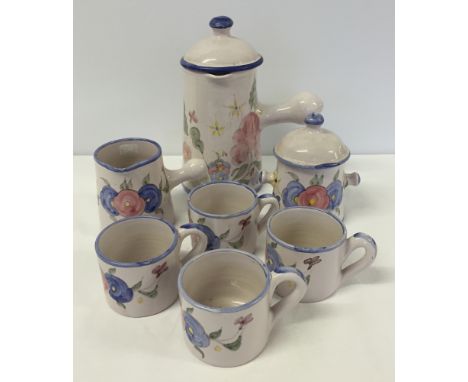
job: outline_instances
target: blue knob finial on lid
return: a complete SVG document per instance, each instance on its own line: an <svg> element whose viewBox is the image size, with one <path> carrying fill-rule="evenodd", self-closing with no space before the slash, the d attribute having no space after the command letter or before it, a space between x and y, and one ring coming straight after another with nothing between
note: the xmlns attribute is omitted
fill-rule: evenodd
<svg viewBox="0 0 468 382"><path fill-rule="evenodd" d="M232 19L226 16L218 16L213 18L212 18L209 24L210 27L216 29L223 29L230 28L233 24L233 23Z"/></svg>
<svg viewBox="0 0 468 382"><path fill-rule="evenodd" d="M324 122L324 118L322 114L313 112L306 116L305 120L303 121L308 125L313 125L318 126L323 124Z"/></svg>

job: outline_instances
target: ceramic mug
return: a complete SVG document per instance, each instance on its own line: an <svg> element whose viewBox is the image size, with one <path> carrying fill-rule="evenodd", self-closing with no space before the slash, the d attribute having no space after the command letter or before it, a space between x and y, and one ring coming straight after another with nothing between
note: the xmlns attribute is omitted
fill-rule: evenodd
<svg viewBox="0 0 468 382"><path fill-rule="evenodd" d="M271 216L267 224L266 255L267 265L271 271L285 266L294 267L304 275L308 288L302 302L317 302L325 299L330 296L347 280L371 265L377 255L377 247L375 241L368 235L364 233L357 233L348 238L346 228L339 218L330 212L315 208L307 207L292 207L280 210ZM343 264L352 252L359 248L363 248L366 252L359 260L343 268ZM279 295L284 296L291 292L292 287L285 284L276 289Z"/></svg>
<svg viewBox="0 0 468 382"><path fill-rule="evenodd" d="M142 138L125 138L105 143L95 150L94 157L96 164L96 174L100 221L102 227L122 218L144 215L163 217L174 224L175 219L170 190L182 182L189 179L208 179L208 175L203 161L196 159L186 162L182 168L177 170L169 170L164 167L161 147L157 142Z"/></svg>
<svg viewBox="0 0 468 382"><path fill-rule="evenodd" d="M198 230L192 229L177 229L170 223L159 218L146 216L120 220L106 227L98 236L95 243L95 247L104 286L107 303L114 311L125 316L140 317L153 315L165 309L174 303L177 298L177 278L181 265L180 247L183 240L189 235L197 235L198 243L184 258L188 258L203 251L207 241L206 236Z"/></svg>
<svg viewBox="0 0 468 382"><path fill-rule="evenodd" d="M188 261L181 269L178 279L178 285L186 343L193 354L203 361L216 366L229 367L241 365L255 358L265 347L271 330L280 317L297 305L306 291L306 285L302 277L296 272L277 273L269 271L266 265L257 257L246 252L233 249L220 249L206 252ZM275 288L283 282L289 282L296 285L293 291L276 303L272 302Z"/></svg>
<svg viewBox="0 0 468 382"><path fill-rule="evenodd" d="M251 253L255 251L258 233L265 227L268 218L278 207L278 200L270 194L257 195L253 188L241 183L230 181L222 181L197 186L190 193L188 198L189 218L190 223L181 227L186 228L195 228L204 232L208 238L207 250L222 248L230 248L241 249ZM263 217L259 218L261 211L269 205L269 209Z"/></svg>

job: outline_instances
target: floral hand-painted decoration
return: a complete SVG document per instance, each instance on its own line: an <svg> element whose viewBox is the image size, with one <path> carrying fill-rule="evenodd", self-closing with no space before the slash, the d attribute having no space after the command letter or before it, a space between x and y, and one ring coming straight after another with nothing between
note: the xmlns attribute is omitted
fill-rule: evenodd
<svg viewBox="0 0 468 382"><path fill-rule="evenodd" d="M251 322L254 319L251 313L244 317L239 317L234 321L234 325L239 325L236 334L229 339L221 339L222 328L209 334L208 335L202 325L194 318L192 314L194 310L193 308L187 308L183 313L184 326L187 337L194 347L201 355L204 359L204 353L202 349L209 347L212 342L216 344L214 348L215 351L221 351L223 347L231 351L236 351L241 347L243 331L247 324ZM235 340L231 341L233 337Z"/></svg>
<svg viewBox="0 0 468 382"><path fill-rule="evenodd" d="M326 188L321 185L324 175L318 176L316 173L310 183L312 184L306 188L299 181L298 176L290 172L289 173L293 179L293 180L288 183L282 194L283 204L287 207L299 205L300 206L309 206L324 209L332 210L336 208L341 204L343 191L342 182L337 179L339 172L338 170L332 183Z"/></svg>
<svg viewBox="0 0 468 382"><path fill-rule="evenodd" d="M192 157L192 151L189 145L185 142L183 144L183 157L184 161L187 161L191 159Z"/></svg>
<svg viewBox="0 0 468 382"><path fill-rule="evenodd" d="M282 261L280 256L276 250L277 244L278 243L272 242L266 245L266 251L267 249L266 258L266 264L270 272L283 273L294 273L296 274L306 281L307 281L302 272L298 270L295 266L295 264L291 266L285 266Z"/></svg>
<svg viewBox="0 0 468 382"><path fill-rule="evenodd" d="M120 186L120 192L115 191L105 179L101 178L106 184L102 189L99 195L100 202L104 209L112 216L116 216L120 215L125 217L129 217L141 215L143 212L150 213L155 212L162 202L162 196L160 188L154 185L149 183L149 173L143 180L143 186L137 191L133 190L131 180L125 180ZM167 179L164 191L168 191Z"/></svg>
<svg viewBox="0 0 468 382"><path fill-rule="evenodd" d="M260 156L260 119L256 112L249 112L241 121L240 126L234 133L232 137L234 144L230 153L233 163L240 166L233 170L231 175L232 179L244 183L250 183L252 179L257 179L256 173L260 171L261 167L261 163L258 159Z"/></svg>
<svg viewBox="0 0 468 382"><path fill-rule="evenodd" d="M229 179L230 167L231 167L230 163L221 158L227 156L226 152L222 151L221 153L216 152L217 159L212 162L208 164L208 172L212 181L221 181Z"/></svg>
<svg viewBox="0 0 468 382"><path fill-rule="evenodd" d="M152 273L156 276L149 286L142 288L143 281L140 281L131 287L122 279L116 276L116 268L111 268L105 273L101 271L104 287L108 292L111 298L115 300L116 303L124 309L126 309L126 304L133 300L135 291L140 294L149 298L155 298L158 294L157 290L158 288L158 280L161 275L169 269L166 262L163 263L158 265L153 269ZM143 301L139 301L140 304Z"/></svg>
<svg viewBox="0 0 468 382"><path fill-rule="evenodd" d="M218 121L216 119L211 126L208 127L212 130L211 133L214 136L218 136L218 137L222 135L224 131L224 127L220 125Z"/></svg>
<svg viewBox="0 0 468 382"><path fill-rule="evenodd" d="M241 225L241 229L244 230L251 222L251 216L250 214L247 218L243 219L239 222L239 225Z"/></svg>
<svg viewBox="0 0 468 382"><path fill-rule="evenodd" d="M309 270L315 265L321 262L322 261L320 257L321 256L316 256L312 258L308 258L303 261L303 263L307 265L307 270Z"/></svg>
<svg viewBox="0 0 468 382"><path fill-rule="evenodd" d="M230 113L231 117L235 117L239 118L241 114L242 108L245 104L238 105L236 97L234 95L234 100L232 104L227 107L230 109Z"/></svg>
<svg viewBox="0 0 468 382"><path fill-rule="evenodd" d="M189 117L190 123L198 123L198 116L197 118L196 113L194 109L193 111L189 111Z"/></svg>
<svg viewBox="0 0 468 382"><path fill-rule="evenodd" d="M199 230L203 232L207 237L208 244L207 245L206 250L218 249L220 246L220 239L212 230L212 229L207 226L203 224L195 223L189 223L182 225L181 228L194 228Z"/></svg>

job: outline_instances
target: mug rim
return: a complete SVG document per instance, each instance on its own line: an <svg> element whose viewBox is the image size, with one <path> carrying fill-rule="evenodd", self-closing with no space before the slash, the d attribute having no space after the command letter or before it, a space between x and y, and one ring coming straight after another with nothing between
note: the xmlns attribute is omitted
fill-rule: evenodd
<svg viewBox="0 0 468 382"><path fill-rule="evenodd" d="M161 146L157 142L150 139L137 137L129 137L109 141L99 146L93 153L93 157L96 163L105 168L113 172L121 173L130 171L136 169L145 165L153 162L157 160L161 157L162 153ZM116 167L109 164L99 159L98 158L98 154L105 148L109 146L118 143L125 141L134 142L144 142L149 143L155 146L157 150L156 154L149 156L148 158L138 162L126 167Z"/></svg>
<svg viewBox="0 0 468 382"><path fill-rule="evenodd" d="M245 310L255 305L264 298L270 288L271 280L271 274L266 265L255 255L241 250L230 248L220 248L218 249L210 250L196 256L191 259L180 269L177 282L178 290L181 297L193 306L199 309L213 313L233 313ZM233 252L240 256L240 255L245 256L257 263L257 265L261 267L265 276L265 285L261 292L252 300L244 304L230 307L211 307L203 304L195 300L188 294L183 286L183 277L189 266L203 257L208 256L212 256L217 253L221 253L223 252Z"/></svg>
<svg viewBox="0 0 468 382"><path fill-rule="evenodd" d="M98 258L107 264L113 265L118 267L125 268L139 267L148 265L153 264L163 259L172 253L176 247L178 243L179 239L179 235L174 225L167 221L163 219L158 217L146 216L140 216L136 217L132 217L119 220L105 227L98 235L95 241L95 250ZM99 245L102 235L106 232L112 227L118 224L124 224L130 221L136 221L139 220L146 220L157 221L161 222L165 224L170 228L174 235L173 240L170 246L161 254L157 256L143 261L131 262L124 262L113 260L108 257L104 255Z"/></svg>
<svg viewBox="0 0 468 382"><path fill-rule="evenodd" d="M293 206L278 210L271 215L267 223L267 235L274 241L283 247L297 252L312 253L318 253L327 252L332 250L342 245L347 237L347 231L346 227L340 219L333 214L328 211L321 209L313 207L301 206ZM332 218L337 222L338 222L342 229L342 234L339 240L327 246L317 247L302 247L291 244L280 239L272 232L271 223L275 216L293 209L297 209L308 210L321 214L325 214Z"/></svg>
<svg viewBox="0 0 468 382"><path fill-rule="evenodd" d="M191 190L188 196L187 202L189 209L195 212L200 215L211 218L226 219L237 217L247 214L257 207L258 203L257 194L253 188L248 185L235 181L227 180L222 181L218 181L210 182L198 185ZM216 214L203 211L196 207L192 203L192 197L195 192L207 186L212 186L217 184L230 184L243 187L250 191L254 197L254 202L252 206L248 208L241 211L230 214Z"/></svg>

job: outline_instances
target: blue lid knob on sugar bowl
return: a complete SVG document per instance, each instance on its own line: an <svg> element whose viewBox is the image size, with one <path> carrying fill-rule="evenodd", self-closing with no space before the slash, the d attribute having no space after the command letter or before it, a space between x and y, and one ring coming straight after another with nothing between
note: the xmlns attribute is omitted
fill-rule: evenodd
<svg viewBox="0 0 468 382"><path fill-rule="evenodd" d="M344 170L344 165L350 157L350 150L335 133L322 127L325 119L321 113L314 112L307 115L304 120L305 125L286 134L274 148L274 154L277 159L277 167L275 172L271 173L264 171L262 175L262 181L273 185L273 193L281 199L282 207L307 206L328 210L341 219L344 217L344 200L343 189L348 185L358 185L360 181L358 173L346 174Z"/></svg>

